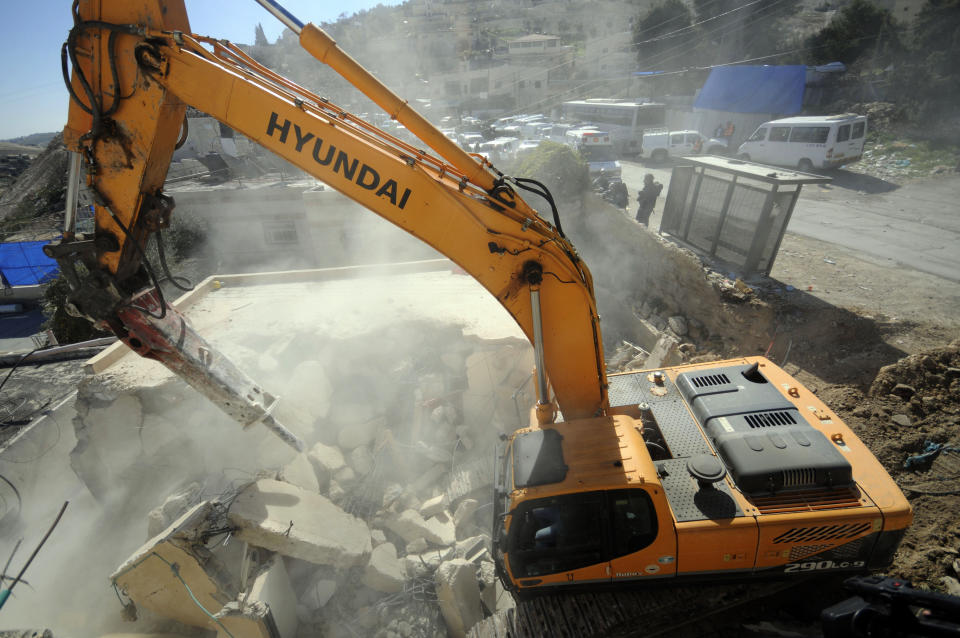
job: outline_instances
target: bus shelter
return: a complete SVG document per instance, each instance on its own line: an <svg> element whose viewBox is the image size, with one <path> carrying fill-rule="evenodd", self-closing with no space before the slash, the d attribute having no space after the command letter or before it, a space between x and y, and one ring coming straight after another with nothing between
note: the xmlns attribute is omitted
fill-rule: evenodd
<svg viewBox="0 0 960 638"><path fill-rule="evenodd" d="M829 183L832 178L781 168L762 165L726 157L704 156L696 158L684 158L683 164L673 169L660 227L660 231L740 270L745 274L769 274L803 185Z"/></svg>

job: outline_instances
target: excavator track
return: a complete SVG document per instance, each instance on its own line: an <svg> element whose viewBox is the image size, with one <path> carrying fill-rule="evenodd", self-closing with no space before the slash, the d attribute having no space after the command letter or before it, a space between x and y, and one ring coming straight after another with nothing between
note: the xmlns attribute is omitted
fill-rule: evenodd
<svg viewBox="0 0 960 638"><path fill-rule="evenodd" d="M538 638L546 636L561 638L622 638L641 635L646 636L670 635L681 627L699 623L716 614L754 603L806 583L806 579L798 580L742 584L711 585L541 596L517 603L516 607L500 611L474 626L468 633L468 638Z"/></svg>

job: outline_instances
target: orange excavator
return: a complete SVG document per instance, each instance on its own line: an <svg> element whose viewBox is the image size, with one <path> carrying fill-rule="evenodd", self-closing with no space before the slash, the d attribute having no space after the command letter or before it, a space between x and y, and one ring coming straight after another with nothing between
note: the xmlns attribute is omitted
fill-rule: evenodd
<svg viewBox="0 0 960 638"><path fill-rule="evenodd" d="M274 416L275 398L209 345L163 297L157 273L146 257L146 243L168 226L175 202L162 191L171 156L184 135L187 104L209 114L445 254L497 298L535 346L537 398L530 424L503 440L498 453L494 503L494 555L501 581L519 597L566 588L671 581L693 581L869 570L887 566L912 518L911 508L891 478L856 435L814 395L769 360L755 357L607 376L591 273L563 232L550 192L537 181L504 175L483 158L466 153L349 57L318 27L300 22L272 0L258 1L298 35L304 49L339 73L429 147L433 153L412 147L268 69L229 42L191 34L183 0L75 0L74 25L63 48L64 70L72 100L64 140L73 154L64 238L46 247L71 285L70 310L117 334L133 351L161 362L245 426L263 422L297 450L304 444ZM77 234L72 214L81 177L96 201L94 235ZM549 216L534 210L518 193L524 190L540 195L552 206Z"/></svg>

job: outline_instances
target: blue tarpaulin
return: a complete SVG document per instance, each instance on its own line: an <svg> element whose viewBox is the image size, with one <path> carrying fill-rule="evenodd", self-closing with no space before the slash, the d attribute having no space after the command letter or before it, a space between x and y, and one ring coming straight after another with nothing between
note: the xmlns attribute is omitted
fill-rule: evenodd
<svg viewBox="0 0 960 638"><path fill-rule="evenodd" d="M30 241L22 242L0 243L0 272L5 286L13 286L34 285L47 282L57 276L58 270L56 261L48 257L42 252L42 248L49 241Z"/></svg>
<svg viewBox="0 0 960 638"><path fill-rule="evenodd" d="M758 113L784 115L793 115L802 111L806 74L806 67L802 65L780 66L762 66L739 65L713 68L694 104L696 108L738 113Z"/></svg>

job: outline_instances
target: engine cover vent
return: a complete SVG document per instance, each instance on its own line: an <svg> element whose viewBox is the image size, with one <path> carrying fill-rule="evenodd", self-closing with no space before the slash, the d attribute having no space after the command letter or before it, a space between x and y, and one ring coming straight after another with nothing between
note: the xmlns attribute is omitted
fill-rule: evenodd
<svg viewBox="0 0 960 638"><path fill-rule="evenodd" d="M730 383L729 378L724 374L707 374L691 377L691 381L697 388L725 385Z"/></svg>
<svg viewBox="0 0 960 638"><path fill-rule="evenodd" d="M797 423L790 411L773 411L775 412L759 413L745 415L745 419L751 428L758 428L788 425L796 425Z"/></svg>
<svg viewBox="0 0 960 638"><path fill-rule="evenodd" d="M781 478L783 488L800 488L816 485L816 470L813 468L805 468L801 469L783 470Z"/></svg>
<svg viewBox="0 0 960 638"><path fill-rule="evenodd" d="M772 542L776 544L787 543L791 544L802 543L813 543L832 540L850 539L860 535L872 529L872 522L858 522L846 524L823 526L793 528L775 537Z"/></svg>

